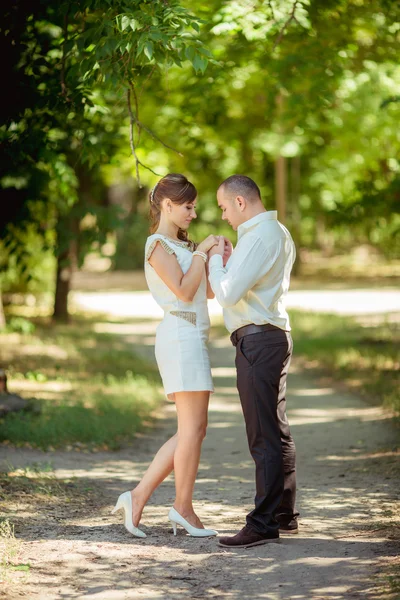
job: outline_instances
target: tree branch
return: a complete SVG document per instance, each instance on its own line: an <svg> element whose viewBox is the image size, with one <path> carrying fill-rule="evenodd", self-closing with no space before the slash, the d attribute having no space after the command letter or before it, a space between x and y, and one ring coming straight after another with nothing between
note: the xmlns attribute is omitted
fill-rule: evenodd
<svg viewBox="0 0 400 600"><path fill-rule="evenodd" d="M134 116L132 111L131 102L131 91L130 87L127 91L127 99L128 109L130 117L130 145L132 153L135 159L136 176L138 181L139 187L141 187L139 171L139 166L140 162L138 157L136 153L136 150L134 142L134 130L133 132L135 121Z"/></svg>
<svg viewBox="0 0 400 600"><path fill-rule="evenodd" d="M131 150L135 160L136 176L139 186L142 187L140 180L139 165L156 175L161 176L149 167L143 164L138 157L136 152L136 148L134 142L134 125L137 120L134 115L132 110L131 103L131 90L132 89L128 88L127 93L127 100L128 110L130 117L130 144Z"/></svg>
<svg viewBox="0 0 400 600"><path fill-rule="evenodd" d="M299 0L295 0L294 4L293 4L291 12L288 18L281 29L275 42L272 49L272 53L274 51L281 41L286 30L289 25L292 21L293 20L297 21L295 14L296 8Z"/></svg>
<svg viewBox="0 0 400 600"><path fill-rule="evenodd" d="M139 97L139 101L149 80L150 80L155 70L157 65L155 63L152 68L149 74L143 84L140 90Z"/></svg>
<svg viewBox="0 0 400 600"><path fill-rule="evenodd" d="M141 130L141 125L139 121L139 107L138 100L134 84L131 84L131 89L134 97L136 117L135 118L137 127L138 135L137 139L136 146L138 146L140 142Z"/></svg>
<svg viewBox="0 0 400 600"><path fill-rule="evenodd" d="M183 157L184 155L176 149L171 146L167 144L156 135L153 131L143 124L141 122L137 121L138 125L143 129L156 140L168 149L172 150L180 156Z"/></svg>
<svg viewBox="0 0 400 600"><path fill-rule="evenodd" d="M149 128L142 123L139 119L139 102L134 84L130 82L130 86L127 90L127 102L130 121L130 148L135 160L136 177L141 188L139 169L139 165L159 176L159 175L149 167L143 164L138 158L136 150L139 143L142 130L146 131L152 138L156 140L166 148L173 151L183 158L183 154L162 140ZM132 94L135 102L135 114L132 109L131 98ZM134 128L136 124L138 134L136 143L135 144ZM150 79L154 71L154 68L150 73L148 78L145 82ZM140 92L140 96L143 91L144 85Z"/></svg>

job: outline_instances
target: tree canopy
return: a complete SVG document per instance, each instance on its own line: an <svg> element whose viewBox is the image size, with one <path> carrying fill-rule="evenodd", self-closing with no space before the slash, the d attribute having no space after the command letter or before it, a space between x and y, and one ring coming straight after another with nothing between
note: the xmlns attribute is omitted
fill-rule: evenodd
<svg viewBox="0 0 400 600"><path fill-rule="evenodd" d="M214 193L221 180L235 172L246 173L259 183L267 207L277 206L281 217L293 229L298 247L326 247L345 250L358 243L373 244L390 257L398 253L400 188L399 161L400 9L399 3L386 0L278 0L262 1L213 0L207 2L91 0L64 2L13 0L2 7L0 25L3 81L7 81L0 135L1 262L3 287L14 286L24 270L35 276L38 246L56 257L56 315L67 316L67 299L71 269L80 265L89 248L103 244L109 231L118 231L117 255L127 267L138 267L142 261L141 250L146 233L147 189L168 171L183 171L199 188L200 219L194 230L198 238L213 229L231 235L220 221ZM110 189L124 185L128 200L121 201L122 191L114 202Z"/></svg>

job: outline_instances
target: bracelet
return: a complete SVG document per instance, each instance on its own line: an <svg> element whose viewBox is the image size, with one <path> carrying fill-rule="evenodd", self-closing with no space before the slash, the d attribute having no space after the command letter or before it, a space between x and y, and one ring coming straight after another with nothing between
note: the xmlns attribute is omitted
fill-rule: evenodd
<svg viewBox="0 0 400 600"><path fill-rule="evenodd" d="M206 264L207 260L207 254L204 252L197 250L193 252L193 256L198 255L196 256L200 256L203 259Z"/></svg>

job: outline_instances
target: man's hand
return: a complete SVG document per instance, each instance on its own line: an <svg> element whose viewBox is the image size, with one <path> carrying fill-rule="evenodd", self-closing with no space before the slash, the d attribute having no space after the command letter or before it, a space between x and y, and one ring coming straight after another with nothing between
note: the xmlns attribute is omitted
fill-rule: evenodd
<svg viewBox="0 0 400 600"><path fill-rule="evenodd" d="M223 262L223 266L225 267L232 253L233 249L232 243L231 243L229 239L225 238L224 239L224 245Z"/></svg>
<svg viewBox="0 0 400 600"><path fill-rule="evenodd" d="M225 239L223 236L219 236L219 241L217 245L215 245L209 250L208 254L209 260L213 255L217 254L221 255L223 258L225 246Z"/></svg>

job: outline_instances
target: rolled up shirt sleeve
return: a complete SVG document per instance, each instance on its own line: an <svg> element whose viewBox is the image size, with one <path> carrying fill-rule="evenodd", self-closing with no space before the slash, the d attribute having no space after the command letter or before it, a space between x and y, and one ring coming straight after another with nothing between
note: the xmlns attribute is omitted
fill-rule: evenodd
<svg viewBox="0 0 400 600"><path fill-rule="evenodd" d="M213 255L209 262L209 279L211 287L219 304L225 309L236 305L256 283L262 277L271 269L279 253L281 242L276 242L271 245L267 245L258 237L247 234L238 243L229 261L229 267L223 267L222 255Z"/></svg>

